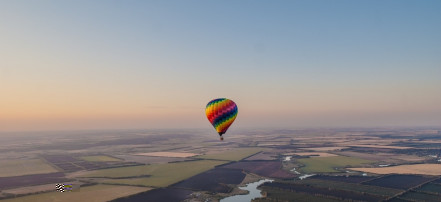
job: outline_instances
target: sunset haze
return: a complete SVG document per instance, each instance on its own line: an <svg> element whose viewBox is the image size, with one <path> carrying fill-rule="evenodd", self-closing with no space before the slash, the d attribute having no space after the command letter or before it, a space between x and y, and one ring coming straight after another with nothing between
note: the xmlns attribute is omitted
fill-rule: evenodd
<svg viewBox="0 0 441 202"><path fill-rule="evenodd" d="M441 1L282 1L278 2L268 1L0 1L0 131L61 130L148 128L212 128L205 116L205 105L214 98L230 98L238 105L238 116L231 128L262 127L300 128L305 127L439 126L441 120Z"/></svg>

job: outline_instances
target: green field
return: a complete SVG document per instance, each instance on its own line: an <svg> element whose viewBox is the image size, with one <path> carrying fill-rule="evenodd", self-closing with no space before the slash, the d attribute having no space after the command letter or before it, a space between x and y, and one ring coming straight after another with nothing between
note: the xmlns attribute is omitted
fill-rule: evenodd
<svg viewBox="0 0 441 202"><path fill-rule="evenodd" d="M300 170L305 173L322 173L337 172L341 172L335 169L336 168L340 168L348 166L359 166L362 164L366 164L374 162L372 161L367 160L351 157L340 156L336 156L334 157L329 157L311 158L297 159L298 162L304 165L304 167L301 167Z"/></svg>
<svg viewBox="0 0 441 202"><path fill-rule="evenodd" d="M253 202L263 202L286 201L307 202L312 202L310 201L319 202L335 202L340 201L340 200L311 195L311 194L292 192L282 190L263 186L263 191L267 193L267 197L263 198L254 199Z"/></svg>
<svg viewBox="0 0 441 202"><path fill-rule="evenodd" d="M125 179L112 179L104 180L105 183L119 184L138 185L160 187L164 187L188 178L195 175L213 168L218 165L226 163L222 161L206 160L200 160L196 161L192 161L175 163L159 164L127 167L107 169L99 170L87 175L81 177L101 177L116 178L140 176L150 175L149 177L145 177Z"/></svg>
<svg viewBox="0 0 441 202"><path fill-rule="evenodd" d="M434 201L432 202L440 201L440 197L439 195L431 194L422 193L418 192L410 191L408 192L407 192L401 196L400 196L397 198L404 199L410 201Z"/></svg>
<svg viewBox="0 0 441 202"><path fill-rule="evenodd" d="M83 156L78 158L82 159L86 161L99 162L119 161L121 161L121 160L116 158L104 155L96 155L92 156Z"/></svg>
<svg viewBox="0 0 441 202"><path fill-rule="evenodd" d="M40 174L56 172L58 171L44 161L40 159L18 159L16 160L1 160L0 163L0 177L17 176L33 174Z"/></svg>
<svg viewBox="0 0 441 202"><path fill-rule="evenodd" d="M126 196L150 190L152 188L142 187L125 186L103 185L96 185L92 186L82 187L79 191L69 192L52 192L32 195L3 200L0 201L5 202L47 202L54 201L60 202L75 201L107 201Z"/></svg>
<svg viewBox="0 0 441 202"><path fill-rule="evenodd" d="M237 148L239 149L230 150L220 153L214 154L210 154L206 155L198 156L195 158L208 159L222 160L229 161L238 161L243 159L247 157L257 153L263 150L262 148Z"/></svg>
<svg viewBox="0 0 441 202"><path fill-rule="evenodd" d="M429 183L425 185L418 189L416 190L419 191L426 192L430 193L437 194L441 195L441 185L439 184Z"/></svg>
<svg viewBox="0 0 441 202"><path fill-rule="evenodd" d="M401 190L383 187L374 186L366 185L351 183L341 182L328 180L308 179L304 179L306 180L302 180L293 182L294 183L311 185L312 186L322 188L329 188L349 191L356 192L366 193L374 195L384 196L388 197L393 196L403 191Z"/></svg>

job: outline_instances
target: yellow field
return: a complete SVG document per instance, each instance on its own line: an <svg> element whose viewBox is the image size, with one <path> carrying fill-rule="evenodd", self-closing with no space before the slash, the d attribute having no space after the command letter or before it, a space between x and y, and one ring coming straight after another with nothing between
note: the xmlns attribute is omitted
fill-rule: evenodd
<svg viewBox="0 0 441 202"><path fill-rule="evenodd" d="M36 174L40 174L56 172L58 171L44 161L40 159L19 159L15 160L1 160L0 163L0 177L18 176L23 175Z"/></svg>
<svg viewBox="0 0 441 202"><path fill-rule="evenodd" d="M309 150L322 152L331 151L340 150L348 148L349 147L316 147L314 148L300 148L303 150Z"/></svg>
<svg viewBox="0 0 441 202"><path fill-rule="evenodd" d="M176 152L149 152L147 153L139 153L134 155L148 156L163 157L170 157L185 158L195 156L199 154L194 153Z"/></svg>
<svg viewBox="0 0 441 202"><path fill-rule="evenodd" d="M144 187L123 186L105 185L97 185L93 186L81 187L79 191L73 192L52 192L21 197L10 199L2 200L2 202L65 202L69 201L100 202L107 201L126 196L150 190L152 188Z"/></svg>
<svg viewBox="0 0 441 202"><path fill-rule="evenodd" d="M412 165L404 165L387 167L375 168L350 168L350 170L366 172L370 173L383 174L412 174L433 175L441 175L441 164L414 164Z"/></svg>
<svg viewBox="0 0 441 202"><path fill-rule="evenodd" d="M213 168L218 165L226 163L222 161L206 160L199 160L197 161L193 161L174 163L161 164L157 164L141 166L137 166L117 168L98 170L92 173L86 175L81 177L108 177L112 178L119 177L130 177L135 176L152 175L148 177L139 178L121 179L112 179L104 180L103 182L115 184L121 184L138 185L160 187L164 187L188 178L195 175Z"/></svg>
<svg viewBox="0 0 441 202"><path fill-rule="evenodd" d="M210 154L199 156L197 156L197 158L208 159L222 160L231 161L237 161L242 160L242 159L257 153L263 150L264 149L258 148L237 148L239 149L230 150L223 152L214 154Z"/></svg>
<svg viewBox="0 0 441 202"><path fill-rule="evenodd" d="M396 159L398 159L406 161L422 161L426 159L423 157L421 157L413 155L397 155L393 157Z"/></svg>
<svg viewBox="0 0 441 202"><path fill-rule="evenodd" d="M87 156L80 157L78 158L82 159L86 161L101 162L117 161L121 161L122 160L113 157L102 155L98 155L94 156Z"/></svg>

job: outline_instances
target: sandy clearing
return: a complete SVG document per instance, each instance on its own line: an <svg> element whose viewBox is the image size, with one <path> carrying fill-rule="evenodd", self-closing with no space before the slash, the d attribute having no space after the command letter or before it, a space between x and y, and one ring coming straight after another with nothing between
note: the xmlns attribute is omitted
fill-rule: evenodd
<svg viewBox="0 0 441 202"><path fill-rule="evenodd" d="M441 164L415 164L411 165L404 165L388 167L374 168L349 168L349 170L359 171L378 174L412 174L433 175L441 175Z"/></svg>

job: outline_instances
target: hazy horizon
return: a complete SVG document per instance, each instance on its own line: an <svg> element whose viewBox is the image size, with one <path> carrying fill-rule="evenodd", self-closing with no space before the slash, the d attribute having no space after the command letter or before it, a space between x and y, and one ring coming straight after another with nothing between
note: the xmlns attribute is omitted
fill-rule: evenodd
<svg viewBox="0 0 441 202"><path fill-rule="evenodd" d="M212 128L205 116L205 105L214 98L224 97L234 100L238 107L238 116L231 128L268 127L297 128L320 127L386 127L441 126L441 12L441 1L287 1L279 4L268 1L228 1L216 2L194 1L132 1L126 2L106 1L1 1L0 6L0 53L3 57L0 61L0 131L26 131L155 128Z"/></svg>

